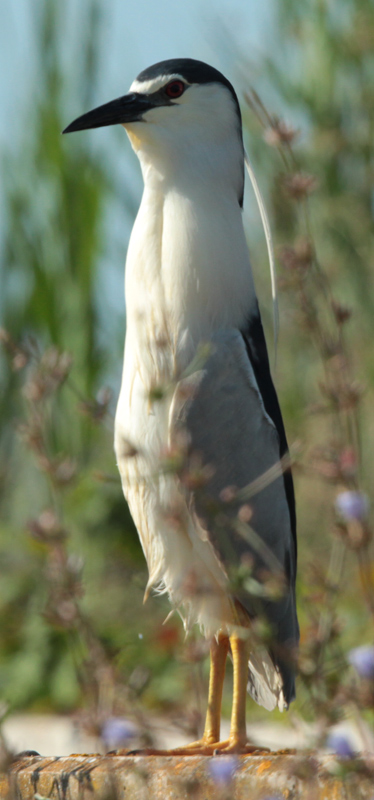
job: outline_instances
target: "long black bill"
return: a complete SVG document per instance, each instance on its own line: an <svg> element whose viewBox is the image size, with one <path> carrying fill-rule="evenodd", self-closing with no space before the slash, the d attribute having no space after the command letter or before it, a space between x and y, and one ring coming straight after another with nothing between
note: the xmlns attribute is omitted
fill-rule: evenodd
<svg viewBox="0 0 374 800"><path fill-rule="evenodd" d="M84 114L76 119L63 130L63 134L83 130L90 129L117 124L121 124L133 122L141 120L144 113L154 107L154 105L147 96L135 93L130 93L98 107L95 109Z"/></svg>

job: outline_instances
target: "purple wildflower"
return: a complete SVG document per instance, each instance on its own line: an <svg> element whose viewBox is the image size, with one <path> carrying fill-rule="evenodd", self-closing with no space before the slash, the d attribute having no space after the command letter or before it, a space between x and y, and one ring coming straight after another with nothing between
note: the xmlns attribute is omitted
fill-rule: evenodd
<svg viewBox="0 0 374 800"><path fill-rule="evenodd" d="M112 717L106 720L103 725L101 731L101 736L104 743L109 749L115 749L126 744L137 736L138 732L136 725L126 718Z"/></svg>
<svg viewBox="0 0 374 800"><path fill-rule="evenodd" d="M235 774L238 764L237 757L228 755L212 757L209 762L209 768L211 776L214 782L223 785L229 784L232 780Z"/></svg>
<svg viewBox="0 0 374 800"><path fill-rule="evenodd" d="M353 491L345 491L338 494L335 501L335 507L338 515L347 521L354 520L362 521L367 516L369 509L369 502L367 496L361 492Z"/></svg>
<svg viewBox="0 0 374 800"><path fill-rule="evenodd" d="M369 679L374 679L374 646L366 645L350 650L348 660L351 665L354 666L360 676Z"/></svg>
<svg viewBox="0 0 374 800"><path fill-rule="evenodd" d="M330 734L327 741L327 748L335 753L339 756L343 758L353 758L355 754L352 748L351 742L349 740L347 736L340 734Z"/></svg>
<svg viewBox="0 0 374 800"><path fill-rule="evenodd" d="M263 800L282 800L282 799L281 795L277 794L278 795L266 795L266 796L261 799Z"/></svg>

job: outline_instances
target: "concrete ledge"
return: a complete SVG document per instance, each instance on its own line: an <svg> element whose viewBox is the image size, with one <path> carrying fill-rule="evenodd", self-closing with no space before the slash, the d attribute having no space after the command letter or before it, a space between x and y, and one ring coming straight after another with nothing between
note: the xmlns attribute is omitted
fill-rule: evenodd
<svg viewBox="0 0 374 800"><path fill-rule="evenodd" d="M32 756L23 756L14 761L6 775L2 775L0 781L0 800L43 800L50 797L59 800L183 800L222 800L274 800L366 800L372 800L374 789L374 759L347 761L339 760L332 756L319 757L302 753L295 755L274 754L253 756L241 756L235 759L219 756L213 758L197 756L189 757L73 755L67 758ZM217 774L214 763L223 758L229 759L232 775Z"/></svg>

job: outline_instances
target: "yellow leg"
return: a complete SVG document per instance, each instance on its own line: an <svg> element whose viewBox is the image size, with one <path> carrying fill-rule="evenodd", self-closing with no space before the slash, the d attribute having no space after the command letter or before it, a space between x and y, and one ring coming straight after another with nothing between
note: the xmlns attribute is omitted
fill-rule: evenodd
<svg viewBox="0 0 374 800"><path fill-rule="evenodd" d="M229 640L227 636L219 636L218 641L214 638L211 646L210 657L210 671L209 686L208 705L203 740L207 743L215 743L219 741L222 697L224 679L226 662L229 645Z"/></svg>
<svg viewBox="0 0 374 800"><path fill-rule="evenodd" d="M248 672L248 640L232 635L229 640L232 655L233 665L233 696L231 720L229 739L218 743L212 752L219 754L232 753L253 753L268 752L268 748L261 748L247 742L246 725L246 703Z"/></svg>
<svg viewBox="0 0 374 800"><path fill-rule="evenodd" d="M231 722L229 739L230 745L235 749L241 750L247 744L246 725L246 701L248 674L248 641L233 635L230 637L230 641L233 663L233 696Z"/></svg>
<svg viewBox="0 0 374 800"><path fill-rule="evenodd" d="M268 752L268 748L260 748L247 742L246 727L246 701L248 674L248 640L233 635L229 638L225 636L221 636L218 641L214 640L211 647L211 662L209 688L208 707L204 732L202 739L187 746L170 752L175 754L192 755L201 754L208 755L228 753L241 753ZM222 694L226 660L229 647L230 645L233 663L233 699L229 740L219 741Z"/></svg>

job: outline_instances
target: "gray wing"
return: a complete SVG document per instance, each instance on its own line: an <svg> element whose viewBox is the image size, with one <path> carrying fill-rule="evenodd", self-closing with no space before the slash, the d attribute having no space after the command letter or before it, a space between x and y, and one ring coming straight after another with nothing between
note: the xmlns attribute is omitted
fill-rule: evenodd
<svg viewBox="0 0 374 800"><path fill-rule="evenodd" d="M200 457L204 466L210 467L205 485L193 493L192 502L200 522L207 532L229 576L234 575L249 555L254 565L254 577L261 582L265 573L282 571L286 579L286 589L278 601L265 600L242 585L235 588L235 595L252 617L264 612L272 628L271 656L282 675L285 699L288 704L294 698L294 670L287 658L287 648L294 648L298 638L298 630L295 602L295 584L296 558L290 511L283 475L279 473L273 480L251 496L248 502L252 510L250 526L241 524L237 516L239 509L246 501L240 491L249 486L279 462L280 452L279 434L265 407L243 339L239 331L232 329L215 335L211 343L211 349L202 369L182 381L178 387L177 396L185 398L174 404L175 424L187 431L191 453ZM239 499L233 498L230 502L222 503L222 496L229 495L227 487L235 487L239 492ZM256 687L250 692L256 697Z"/></svg>

